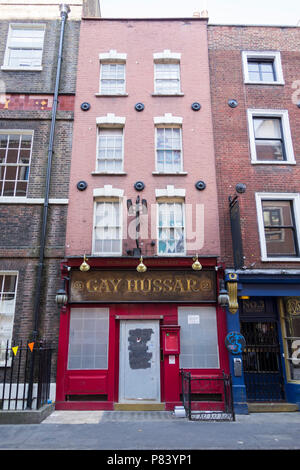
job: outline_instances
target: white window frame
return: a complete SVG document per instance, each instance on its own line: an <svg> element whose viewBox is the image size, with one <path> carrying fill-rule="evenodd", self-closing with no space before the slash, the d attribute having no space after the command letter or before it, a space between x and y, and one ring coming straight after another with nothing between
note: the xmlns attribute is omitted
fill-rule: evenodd
<svg viewBox="0 0 300 470"><path fill-rule="evenodd" d="M182 127L177 125L157 125L159 126L155 126L155 163L156 173L165 174L176 174L184 172L183 171L183 155L182 134ZM180 137L180 169L175 171L169 170L165 170L158 169L158 150L159 152L158 145L158 129L179 129ZM173 168L173 163L172 166Z"/></svg>
<svg viewBox="0 0 300 470"><path fill-rule="evenodd" d="M248 109L247 113L248 128L249 136L251 164L287 165L295 165L296 163L294 153L289 120L288 110L272 109ZM253 123L253 117L266 118L278 118L281 120L282 132L282 137L284 144L285 150L286 160L280 161L267 161L257 160L256 146L255 141L255 137Z"/></svg>
<svg viewBox="0 0 300 470"><path fill-rule="evenodd" d="M14 293L13 314L11 320L11 331L10 338L7 338L8 342L12 340L13 330L15 318L16 308L16 301L18 289L18 285L19 275L18 271L0 271L0 275L5 276L16 276L15 290ZM7 341L4 342L6 343L2 345L0 341L0 347L5 349L7 344ZM5 365L3 361L0 360L0 367ZM2 285L0 285L0 291L2 294ZM10 365L10 361L9 359L8 365ZM0 324L0 329L1 327L1 322Z"/></svg>
<svg viewBox="0 0 300 470"><path fill-rule="evenodd" d="M281 56L279 51L242 51L242 58L244 78L244 83L247 84L272 85L283 85L285 84L283 76L281 61ZM257 59L258 61L269 60L273 62L274 71L275 71L276 80L272 81L256 81L250 80L248 68L248 59Z"/></svg>
<svg viewBox="0 0 300 470"><path fill-rule="evenodd" d="M300 193L256 193L255 195L258 225L259 239L260 240L261 258L262 261L272 261L279 262L283 261L300 262L300 257L271 257L267 255L267 250L265 234L263 213L262 204L262 200L268 200L272 201L281 200L285 200L292 201L293 207L293 212L295 223L295 229L297 236L298 249L299 249L300 231Z"/></svg>
<svg viewBox="0 0 300 470"><path fill-rule="evenodd" d="M17 135L15 134L24 135L31 135L31 146L30 151L29 164L27 165L22 165L18 163L14 164L4 165L6 169L7 166L27 166L28 168L28 179L26 180L19 180L21 181L27 181L26 194L26 196L15 196L17 195L9 196L1 196L2 190L0 190L0 200L6 201L5 200L14 199L18 200L21 198L27 198L29 181L30 177L31 163L33 147L34 136L34 132L33 130L15 129L1 129L0 131L0 135ZM15 186L14 193L16 188L16 183L18 180L15 180ZM6 182L5 178L3 181Z"/></svg>
<svg viewBox="0 0 300 470"><path fill-rule="evenodd" d="M183 153L183 132L182 128L183 118L178 116L174 116L170 113L165 113L165 116L157 116L153 118L154 122L155 130L155 138L154 136L155 143L154 148L155 156L154 154L155 162L155 171L151 174L158 175L186 175L188 172L183 171L184 166ZM157 158L157 128L180 128L181 146L181 170L174 172L166 172L158 171Z"/></svg>
<svg viewBox="0 0 300 470"><path fill-rule="evenodd" d="M4 57L4 62L0 69L4 70L11 71L17 70L22 71L42 71L43 69L42 65L43 57L44 46L46 26L45 24L29 23L10 23L8 33L6 44L6 49ZM43 43L41 48L33 48L37 50L41 50L41 66L11 66L9 63L10 47L10 43L12 35L12 31L15 29L26 29L30 30L39 29L43 30L44 33L43 38ZM23 47L22 49L26 50L31 48Z"/></svg>
<svg viewBox="0 0 300 470"><path fill-rule="evenodd" d="M182 197L178 197L177 198L175 194L172 198L172 196L165 198L163 196L157 197L156 204L157 209L156 212L156 217L157 239L157 255L163 257L167 256L172 257L178 257L186 255L186 226L185 205L185 201ZM181 204L182 208L183 223L182 227L183 231L183 236L184 234L183 241L184 249L182 253L163 253L159 251L159 229L163 228L159 226L159 206L162 204Z"/></svg>
<svg viewBox="0 0 300 470"><path fill-rule="evenodd" d="M93 255L101 257L106 257L121 256L123 248L123 219L124 221L123 212L123 190L116 189L109 185L107 185L103 188L95 189L94 192L94 200L93 223L92 250ZM98 203L105 203L105 202L109 203L110 202L119 203L119 209L120 219L119 223L120 237L120 252L106 252L104 253L95 251L96 237L96 211Z"/></svg>
<svg viewBox="0 0 300 470"><path fill-rule="evenodd" d="M181 53L174 53L169 50L165 50L162 52L153 54L154 66L154 91L153 95L164 96L179 96L183 95L181 88L181 71L180 69ZM157 91L157 82L156 84L157 77L156 64L178 64L178 91L174 92L175 93L164 91Z"/></svg>
<svg viewBox="0 0 300 470"><path fill-rule="evenodd" d="M100 96L129 96L126 92L126 67L127 53L119 53L115 50L111 50L107 53L103 53L99 54L100 68L99 91L100 92L95 95ZM116 65L124 65L124 88L122 92L118 92L112 93L114 92L107 93L102 90L102 76L103 70L102 66L107 64Z"/></svg>
<svg viewBox="0 0 300 470"><path fill-rule="evenodd" d="M96 168L95 173L102 174L123 174L124 172L124 127L122 126L112 126L106 125L108 126L98 126L97 129L97 141ZM100 131L108 130L108 131L117 129L121 131L122 135L122 149L121 162L121 166L120 170L99 170L98 167L98 163L100 159L99 156L99 152L100 148L99 144L100 138ZM111 159L114 161L117 159Z"/></svg>

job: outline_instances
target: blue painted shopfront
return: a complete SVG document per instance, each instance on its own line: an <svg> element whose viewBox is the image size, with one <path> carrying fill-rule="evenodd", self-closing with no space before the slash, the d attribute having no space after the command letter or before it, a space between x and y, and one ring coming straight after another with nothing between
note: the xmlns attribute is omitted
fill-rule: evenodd
<svg viewBox="0 0 300 470"><path fill-rule="evenodd" d="M300 405L300 342L299 333L300 311L300 271L251 270L227 270L225 278L227 288L231 298L230 302L237 300L236 308L232 309L230 304L227 310L227 332L242 332L248 324L254 331L254 321L259 326L270 331L276 327L278 340L278 351L275 345L268 346L268 356L275 356L277 350L278 364L276 374L272 372L272 365L266 373L251 374L252 370L245 362L245 355L229 353L230 359L230 368L232 376L235 412L239 414L247 414L249 401L283 401ZM291 354L287 347L288 341L284 323L288 313L284 310L288 299L293 301L293 320L297 319L297 337L293 337L293 342L296 346L293 362L293 370L291 374ZM254 305L253 310L244 308L243 302L248 302L248 305ZM263 389L265 393L260 394L260 381L263 382ZM252 379L252 390L249 386L248 375ZM259 305L268 306L259 312ZM232 298L232 291L236 294L236 299ZM234 282L236 284L235 289L231 290ZM280 377L282 382L280 390L279 383ZM253 396L253 387L257 389ZM242 369L238 366L242 363ZM257 383L253 382L254 377Z"/></svg>

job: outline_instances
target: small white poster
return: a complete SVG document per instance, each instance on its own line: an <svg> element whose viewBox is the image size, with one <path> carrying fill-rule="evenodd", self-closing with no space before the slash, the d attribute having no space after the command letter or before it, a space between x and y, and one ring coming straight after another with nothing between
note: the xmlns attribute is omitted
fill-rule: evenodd
<svg viewBox="0 0 300 470"><path fill-rule="evenodd" d="M169 358L169 364L175 364L175 355L170 355Z"/></svg>
<svg viewBox="0 0 300 470"><path fill-rule="evenodd" d="M188 315L188 324L200 324L200 316L198 315Z"/></svg>

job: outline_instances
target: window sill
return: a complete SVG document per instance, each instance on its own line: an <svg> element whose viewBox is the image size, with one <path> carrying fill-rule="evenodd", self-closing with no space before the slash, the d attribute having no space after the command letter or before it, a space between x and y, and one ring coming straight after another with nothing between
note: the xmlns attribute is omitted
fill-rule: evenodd
<svg viewBox="0 0 300 470"><path fill-rule="evenodd" d="M91 173L94 176L101 175L99 176L104 175L121 176L127 175L127 173L125 172L99 172L95 171Z"/></svg>
<svg viewBox="0 0 300 470"><path fill-rule="evenodd" d="M98 97L128 97L128 93L119 93L111 94L99 93L95 93L95 96Z"/></svg>
<svg viewBox="0 0 300 470"><path fill-rule="evenodd" d="M263 165L296 165L296 161L251 161L251 164L258 165L262 164Z"/></svg>
<svg viewBox="0 0 300 470"><path fill-rule="evenodd" d="M158 172L154 171L156 172L152 172L152 175L159 176L184 176L188 174L187 172L182 172L184 171L178 172Z"/></svg>
<svg viewBox="0 0 300 470"><path fill-rule="evenodd" d="M186 253L157 253L157 256L160 257L185 257L186 255Z"/></svg>
<svg viewBox="0 0 300 470"><path fill-rule="evenodd" d="M255 85L281 85L281 86L285 85L285 82L278 81L276 82L271 82L255 81L246 81L243 83L247 84L252 85L250 84Z"/></svg>
<svg viewBox="0 0 300 470"><path fill-rule="evenodd" d="M43 69L43 67L16 67L4 66L5 65L1 66L1 70L6 71L30 71L28 72L37 71L42 71Z"/></svg>
<svg viewBox="0 0 300 470"><path fill-rule="evenodd" d="M155 97L160 97L164 96L169 97L184 96L184 93L152 93L152 96Z"/></svg>
<svg viewBox="0 0 300 470"><path fill-rule="evenodd" d="M42 198L30 198L19 196L21 197L15 196L16 197L6 196L1 196L0 199L0 204L44 204L44 199ZM49 201L50 204L68 204L69 200L67 199L58 199L50 198Z"/></svg>
<svg viewBox="0 0 300 470"><path fill-rule="evenodd" d="M262 257L261 260L263 262L300 262L300 257L288 257L286 258L282 257L278 257L272 258ZM284 271L284 268L283 269Z"/></svg>

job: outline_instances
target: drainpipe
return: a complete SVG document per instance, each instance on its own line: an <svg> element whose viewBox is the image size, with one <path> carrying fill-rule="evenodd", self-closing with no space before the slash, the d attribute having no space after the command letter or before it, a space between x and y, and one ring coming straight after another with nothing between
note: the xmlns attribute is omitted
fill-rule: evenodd
<svg viewBox="0 0 300 470"><path fill-rule="evenodd" d="M41 294L42 276L44 264L44 256L47 228L48 211L49 203L50 183L52 164L54 138L58 99L59 86L61 73L62 55L65 26L70 10L69 5L65 4L60 5L61 26L60 39L57 64L57 69L55 87L52 110L52 115L50 133L48 151L48 158L46 178L46 182L43 212L42 228L41 232L40 249L37 277L36 292L34 306L34 318L33 341L36 341L38 334L39 315ZM33 353L30 375L27 404L27 408L31 409L32 403L33 378L34 366L34 355Z"/></svg>

